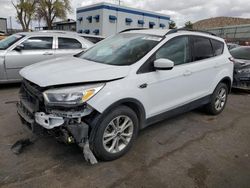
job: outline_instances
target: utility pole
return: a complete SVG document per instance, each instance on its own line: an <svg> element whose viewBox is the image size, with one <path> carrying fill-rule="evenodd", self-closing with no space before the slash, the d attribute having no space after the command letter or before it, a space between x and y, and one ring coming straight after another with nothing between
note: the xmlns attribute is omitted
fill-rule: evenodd
<svg viewBox="0 0 250 188"><path fill-rule="evenodd" d="M11 16L9 17L10 21L10 28L12 34L12 17Z"/></svg>

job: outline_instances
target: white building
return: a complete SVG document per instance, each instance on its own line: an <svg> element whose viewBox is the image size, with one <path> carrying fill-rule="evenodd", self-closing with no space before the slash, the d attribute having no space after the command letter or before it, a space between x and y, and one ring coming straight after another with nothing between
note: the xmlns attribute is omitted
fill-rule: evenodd
<svg viewBox="0 0 250 188"><path fill-rule="evenodd" d="M111 35L123 30L131 28L168 28L170 19L170 17L166 15L150 11L148 11L116 5L108 3L99 3L93 5L77 8L77 32L89 34L93 34L107 36Z"/></svg>

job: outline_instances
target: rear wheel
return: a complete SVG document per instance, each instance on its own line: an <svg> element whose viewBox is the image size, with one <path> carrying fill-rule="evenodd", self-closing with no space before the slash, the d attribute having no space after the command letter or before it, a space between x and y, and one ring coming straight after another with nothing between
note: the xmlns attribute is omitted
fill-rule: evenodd
<svg viewBox="0 0 250 188"><path fill-rule="evenodd" d="M121 106L116 108L103 118L99 124L95 134L94 135L93 143L92 144L93 150L97 158L107 161L116 159L120 157L126 153L131 147L133 143L136 138L138 130L138 120L137 116L133 110L126 106Z"/></svg>
<svg viewBox="0 0 250 188"><path fill-rule="evenodd" d="M210 103L206 105L206 110L209 114L214 115L216 115L222 112L226 104L228 95L228 89L227 85L223 83L219 83L213 93L211 99Z"/></svg>

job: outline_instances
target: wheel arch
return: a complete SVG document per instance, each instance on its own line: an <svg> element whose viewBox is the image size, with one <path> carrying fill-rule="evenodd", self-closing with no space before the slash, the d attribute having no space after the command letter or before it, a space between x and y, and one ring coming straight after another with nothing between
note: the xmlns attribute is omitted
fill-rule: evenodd
<svg viewBox="0 0 250 188"><path fill-rule="evenodd" d="M231 78L227 76L228 77L223 77L225 78L221 79L219 83L223 83L227 85L228 89L229 94L230 93L232 86L232 82Z"/></svg>
<svg viewBox="0 0 250 188"><path fill-rule="evenodd" d="M145 109L142 103L136 99L132 98L125 98L117 101L112 104L107 108L104 110L103 114L109 113L111 110L119 106L123 105L128 107L132 109L136 114L138 118L139 122L139 128L141 129L145 123L146 116Z"/></svg>

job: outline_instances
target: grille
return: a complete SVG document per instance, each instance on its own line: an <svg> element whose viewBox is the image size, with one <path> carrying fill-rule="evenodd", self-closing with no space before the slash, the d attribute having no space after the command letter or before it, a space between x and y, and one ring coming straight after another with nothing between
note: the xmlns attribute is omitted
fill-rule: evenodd
<svg viewBox="0 0 250 188"><path fill-rule="evenodd" d="M43 103L42 88L26 80L25 79L22 83L19 94L20 94L20 100L24 107L25 105L26 109L32 113L42 109L43 107Z"/></svg>

